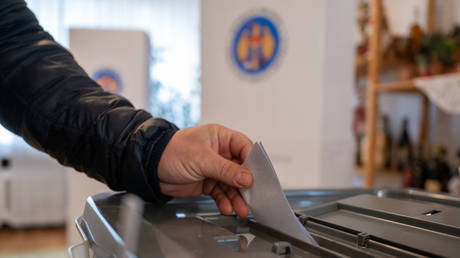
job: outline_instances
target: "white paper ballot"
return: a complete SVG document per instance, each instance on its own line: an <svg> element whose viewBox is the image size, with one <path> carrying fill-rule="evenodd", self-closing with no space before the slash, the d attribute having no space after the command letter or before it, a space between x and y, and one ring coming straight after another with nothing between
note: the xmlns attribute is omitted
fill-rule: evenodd
<svg viewBox="0 0 460 258"><path fill-rule="evenodd" d="M252 187L248 189L240 189L241 194L248 205L254 217L257 222L298 239L317 245L317 243L308 232L295 215L286 198L272 164L261 143L257 141L242 166L248 169L252 172L254 179L254 183Z"/></svg>

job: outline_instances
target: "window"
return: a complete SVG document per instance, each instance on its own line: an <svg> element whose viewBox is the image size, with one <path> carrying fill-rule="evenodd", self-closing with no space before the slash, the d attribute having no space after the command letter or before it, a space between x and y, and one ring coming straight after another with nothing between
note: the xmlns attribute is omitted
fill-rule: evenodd
<svg viewBox="0 0 460 258"><path fill-rule="evenodd" d="M0 124L0 148L3 144L3 146L8 146L12 144L13 140L13 134L12 134L3 127Z"/></svg>

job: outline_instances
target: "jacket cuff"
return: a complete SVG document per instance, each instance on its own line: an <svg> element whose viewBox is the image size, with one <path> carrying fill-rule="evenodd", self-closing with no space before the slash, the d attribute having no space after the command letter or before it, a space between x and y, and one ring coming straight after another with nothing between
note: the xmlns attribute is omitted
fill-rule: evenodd
<svg viewBox="0 0 460 258"><path fill-rule="evenodd" d="M157 141L153 143L151 151L150 150L151 155L149 158L147 169L147 178L153 190L159 205L163 205L172 199L173 197L166 195L161 192L160 185L160 181L158 175L158 168L161 157L166 147L170 140L173 136L179 129L168 129L163 131L161 136L157 138Z"/></svg>

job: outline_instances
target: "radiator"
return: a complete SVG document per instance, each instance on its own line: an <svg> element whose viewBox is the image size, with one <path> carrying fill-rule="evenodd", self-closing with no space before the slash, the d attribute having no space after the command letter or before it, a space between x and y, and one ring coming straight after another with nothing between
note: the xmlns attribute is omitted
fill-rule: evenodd
<svg viewBox="0 0 460 258"><path fill-rule="evenodd" d="M37 157L23 157L13 158L9 168L2 168L0 171L0 224L5 224L12 227L17 228L36 226L60 225L65 223L66 199L66 170L55 161L48 157L40 155Z"/></svg>

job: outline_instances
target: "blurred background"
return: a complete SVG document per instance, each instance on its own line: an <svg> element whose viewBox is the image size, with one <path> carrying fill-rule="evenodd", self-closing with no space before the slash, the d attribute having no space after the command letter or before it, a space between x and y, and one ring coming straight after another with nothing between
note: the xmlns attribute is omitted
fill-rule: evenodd
<svg viewBox="0 0 460 258"><path fill-rule="evenodd" d="M86 72L106 90L125 96L136 106L175 123L181 128L207 123L219 123L243 132L253 139L262 141L272 160L284 189L371 187L416 188L459 195L460 137L460 26L460 2L452 0L351 0L347 1L333 0L249 0L26 0L28 6L36 15L41 24L57 41L70 50ZM63 167L46 155L32 149L19 138L0 126L0 257L66 257L66 247L82 242L74 226L74 219L82 213L86 197L110 189L72 169Z"/></svg>

